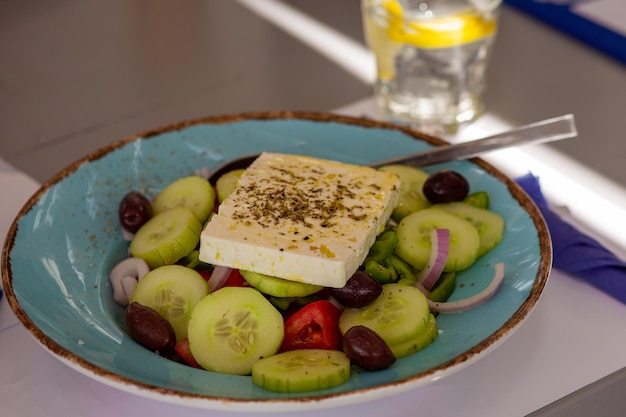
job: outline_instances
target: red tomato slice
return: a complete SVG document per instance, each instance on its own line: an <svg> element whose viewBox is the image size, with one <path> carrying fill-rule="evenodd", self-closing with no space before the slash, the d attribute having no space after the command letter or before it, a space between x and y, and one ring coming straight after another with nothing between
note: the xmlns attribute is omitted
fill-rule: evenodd
<svg viewBox="0 0 626 417"><path fill-rule="evenodd" d="M174 348L175 350L188 365L199 369L203 368L197 363L190 350L189 346L189 342L187 338L185 338L177 343Z"/></svg>
<svg viewBox="0 0 626 417"><path fill-rule="evenodd" d="M223 286L227 286L238 287L247 286L247 283L241 274L238 269L233 269L224 283ZM207 282L211 277L211 271L204 269L198 269L196 270Z"/></svg>
<svg viewBox="0 0 626 417"><path fill-rule="evenodd" d="M233 269L233 270L229 276L223 286L227 286L240 287L249 285L247 283L241 274L238 269Z"/></svg>
<svg viewBox="0 0 626 417"><path fill-rule="evenodd" d="M306 305L291 316L285 323L285 336L280 351L286 351L298 349L316 349L341 350L342 338L338 323L340 314L340 310L328 300L319 300Z"/></svg>
<svg viewBox="0 0 626 417"><path fill-rule="evenodd" d="M206 269L196 269L197 272L207 281L210 279L211 275L211 271L210 271Z"/></svg>

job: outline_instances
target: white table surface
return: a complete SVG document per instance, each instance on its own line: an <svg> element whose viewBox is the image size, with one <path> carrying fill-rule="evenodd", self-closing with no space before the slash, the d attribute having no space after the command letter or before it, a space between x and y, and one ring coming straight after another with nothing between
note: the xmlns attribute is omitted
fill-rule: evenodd
<svg viewBox="0 0 626 417"><path fill-rule="evenodd" d="M583 282L555 270L551 275L540 301L526 322L509 338L493 351L474 364L428 385L403 394L341 408L346 415L373 416L403 416L420 414L426 416L523 416L626 366L626 334L623 330L626 317L626 306ZM71 369L41 347L17 320L3 297L0 307L0 408L4 417L29 416L68 417L148 415L154 417L178 415L183 416L245 416L253 414L228 411L209 411L176 405L142 397L111 387ZM526 150L499 151L490 158L490 162L504 164L512 175L531 170L540 175L549 198L554 197L561 203L567 203L573 216L579 213L585 224L585 210L580 210L549 190L570 186L549 170L559 169L560 155L544 151L540 146ZM0 159L0 236L4 237L16 213L38 186L34 180L16 171ZM565 172L572 183L611 201L612 196L603 194L624 191L600 177L594 177L596 186L593 191L577 183L575 172ZM507 125L487 115L465 133L469 135L501 129ZM343 113L376 116L371 99L337 110ZM621 214L613 206L605 205L596 213L598 219ZM329 410L311 410L293 414L304 416L327 416ZM610 237L609 242L621 255L626 252L621 243ZM565 166L572 170L582 170L579 174L586 174L584 167L571 166L566 159ZM518 161L517 166L508 162L507 158ZM593 230L593 223L582 226Z"/></svg>

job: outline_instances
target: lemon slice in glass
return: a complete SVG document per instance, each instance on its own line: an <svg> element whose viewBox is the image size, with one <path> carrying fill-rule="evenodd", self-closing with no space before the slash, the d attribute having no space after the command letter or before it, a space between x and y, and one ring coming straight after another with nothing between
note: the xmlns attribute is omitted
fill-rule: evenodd
<svg viewBox="0 0 626 417"><path fill-rule="evenodd" d="M425 49L448 48L476 41L487 36L494 34L496 27L496 16L491 12L493 8L480 10L470 6L455 13L441 16L426 12L423 18L412 20L406 16L400 3L396 0L387 0L380 3L382 14L365 13L364 23L367 40L370 48L375 54L377 58L378 74L379 79L388 80L394 77L394 60L401 47L406 44Z"/></svg>
<svg viewBox="0 0 626 417"><path fill-rule="evenodd" d="M395 42L409 44L419 48L447 48L472 42L493 34L496 28L496 19L492 14L482 15L478 10L471 8L456 13L441 17L434 17L411 21L404 20L402 7L397 1L392 0L383 2L383 6L389 15L387 34L388 38Z"/></svg>

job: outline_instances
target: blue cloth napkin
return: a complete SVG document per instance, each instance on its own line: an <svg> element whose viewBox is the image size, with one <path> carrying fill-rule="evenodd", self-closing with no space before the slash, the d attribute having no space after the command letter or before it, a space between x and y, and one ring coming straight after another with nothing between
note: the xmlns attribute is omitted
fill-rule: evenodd
<svg viewBox="0 0 626 417"><path fill-rule="evenodd" d="M532 174L528 174L515 180L534 201L543 215L551 235L553 247L553 266L567 273L577 276L622 302L626 305L626 263L606 248L599 242L574 227L550 209L540 187L539 179Z"/></svg>

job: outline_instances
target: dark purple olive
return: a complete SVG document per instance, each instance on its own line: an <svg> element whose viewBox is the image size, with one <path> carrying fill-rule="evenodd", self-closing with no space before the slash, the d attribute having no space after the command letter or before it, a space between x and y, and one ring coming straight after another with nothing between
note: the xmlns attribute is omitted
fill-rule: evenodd
<svg viewBox="0 0 626 417"><path fill-rule="evenodd" d="M341 288L330 288L328 293L343 305L352 308L362 308L372 303L382 293L382 285L369 274L361 270L357 270L347 282L345 286Z"/></svg>
<svg viewBox="0 0 626 417"><path fill-rule="evenodd" d="M423 194L433 204L450 202L463 200L468 194L470 189L469 184L465 177L454 171L448 170L444 170L432 174L428 177L423 186Z"/></svg>
<svg viewBox="0 0 626 417"><path fill-rule="evenodd" d="M343 351L350 360L353 363L368 371L373 371L388 368L397 360L385 341L374 331L364 326L358 325L348 329L344 335L343 340Z"/></svg>
<svg viewBox="0 0 626 417"><path fill-rule="evenodd" d="M133 234L146 222L152 217L152 207L150 201L142 194L136 191L132 191L124 196L119 206L119 219L122 227Z"/></svg>
<svg viewBox="0 0 626 417"><path fill-rule="evenodd" d="M156 311L149 307L133 302L126 307L125 316L125 322L129 336L135 341L144 347L154 352L164 355L171 351L176 344L176 334L171 324Z"/></svg>

